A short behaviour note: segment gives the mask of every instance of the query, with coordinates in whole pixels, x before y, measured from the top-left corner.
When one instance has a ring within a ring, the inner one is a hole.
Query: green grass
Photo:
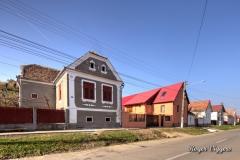
[[[220,125],[222,126],[217,125],[215,126],[210,126],[213,128],[221,130],[226,130],[239,129],[240,127],[240,125],[234,125],[236,126],[232,125]]]
[[[206,130],[199,128],[166,128],[162,129],[158,128],[150,129],[131,130],[113,131],[106,131],[102,132],[98,135],[94,135],[86,133],[64,134],[33,135],[14,137],[10,137],[0,138],[0,159],[16,158],[32,156],[38,156],[47,154],[67,152],[72,151],[89,149],[103,146],[107,146],[115,144],[129,143],[139,141],[152,140],[161,139],[167,137],[162,132],[180,132],[195,135],[202,134],[206,133]]]

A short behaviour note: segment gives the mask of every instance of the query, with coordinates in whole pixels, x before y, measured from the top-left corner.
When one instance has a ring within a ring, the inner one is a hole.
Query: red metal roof
[[[124,106],[126,102],[133,98],[133,97],[137,95],[138,94],[134,94],[134,95],[127,96],[122,98],[122,111],[125,107]]]
[[[156,89],[149,91],[144,92],[137,94],[128,100],[127,102],[123,103],[125,106],[128,105],[140,104],[144,103],[148,100],[158,92],[159,92],[160,88]]]
[[[158,94],[153,103],[171,102],[172,102],[176,99],[177,95],[183,84],[183,82],[182,82],[180,83],[179,83],[172,85],[161,88],[160,92]],[[162,96],[163,92],[166,92],[164,96]]]

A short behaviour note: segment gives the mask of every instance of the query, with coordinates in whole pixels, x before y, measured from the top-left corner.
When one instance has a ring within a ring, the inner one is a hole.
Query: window
[[[164,97],[166,93],[166,91],[164,91],[163,93],[162,91],[161,97]]]
[[[161,108],[161,112],[165,112],[165,105],[162,105]]]
[[[92,60],[90,61],[90,65],[89,69],[93,71],[97,70],[96,69],[95,66],[95,62]]]
[[[93,95],[95,95],[94,90],[94,83],[84,82],[83,83],[83,98],[85,99],[89,99],[94,100],[95,96]]]
[[[105,117],[105,122],[111,122],[111,117]]]
[[[32,93],[31,96],[32,99],[37,99],[38,98],[38,94],[34,93]]]
[[[145,120],[145,114],[129,114],[129,122],[144,122]]]
[[[106,66],[103,64],[101,68],[101,73],[107,74],[106,70]]]
[[[86,122],[93,122],[93,117],[87,116],[86,118]]]
[[[91,62],[90,65],[90,66],[93,70],[95,67],[93,62]]]
[[[103,94],[102,92],[103,96],[103,101],[112,102],[112,87],[107,86],[103,85]]]
[[[177,112],[179,112],[179,105],[177,105]]]
[[[165,121],[170,121],[170,116],[165,116]]]
[[[58,87],[59,99],[58,97],[59,102],[62,98],[62,94],[61,85],[61,83]]]
[[[132,107],[127,107],[125,108],[126,112],[132,112]]]

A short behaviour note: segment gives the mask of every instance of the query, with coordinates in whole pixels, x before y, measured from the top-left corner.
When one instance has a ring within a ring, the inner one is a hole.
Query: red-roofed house
[[[210,100],[203,100],[205,101],[191,102],[188,106],[188,111],[189,111],[195,114],[195,116],[198,120],[196,125],[203,126],[201,125],[206,126],[207,126],[211,124],[211,115],[212,109]]]
[[[225,111],[224,105],[220,104],[221,105],[212,105],[211,120],[211,124],[216,125],[222,125],[223,123],[223,119],[224,121],[223,115]]]
[[[160,88],[145,92],[136,94],[122,98],[122,105],[124,111],[122,115],[122,126],[127,128],[128,127],[133,127],[144,128],[154,126],[167,127],[176,126],[180,126],[181,122],[182,101],[183,99],[183,82]],[[185,97],[184,124],[187,125],[187,107],[189,103],[188,97],[185,90],[186,99]]]

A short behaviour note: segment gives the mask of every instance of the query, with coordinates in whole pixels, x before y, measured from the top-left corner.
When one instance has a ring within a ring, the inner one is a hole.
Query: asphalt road
[[[134,143],[130,144],[113,146],[91,150],[60,154],[48,155],[39,157],[35,157],[23,158],[27,160],[31,159],[38,160],[48,159],[55,160],[100,160],[137,160],[141,159],[152,160],[171,160],[175,159],[180,160],[202,160],[225,159],[240,159],[240,129],[236,130],[226,131],[213,133],[206,135],[188,137],[184,137],[168,139],[151,141]],[[188,151],[191,147],[192,151]],[[199,148],[201,152],[199,154]]]

